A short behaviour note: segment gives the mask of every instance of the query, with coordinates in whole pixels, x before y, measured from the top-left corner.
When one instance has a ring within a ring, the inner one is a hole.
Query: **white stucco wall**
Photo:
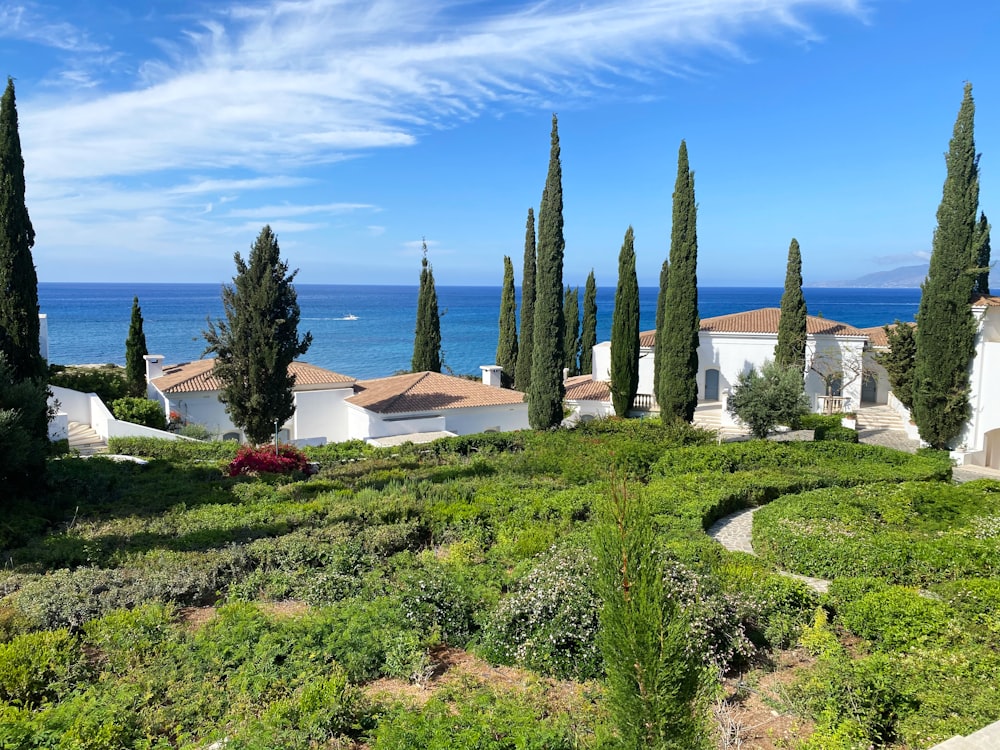
[[[295,412],[291,421],[291,434],[293,439],[304,440],[324,439],[328,442],[341,442],[349,439],[348,421],[344,399],[353,395],[353,387],[345,387],[320,390],[296,391],[294,394]]]
[[[49,337],[47,319],[47,314],[41,313],[39,316],[39,345],[40,353],[47,363],[49,362]]]
[[[563,421],[563,424],[569,426],[577,423],[581,421],[588,421],[595,418],[605,418],[614,416],[614,408],[612,402],[608,401],[598,401],[586,400],[582,401],[572,400],[567,400],[565,403],[568,408],[572,410],[572,414]]]
[[[170,413],[177,412],[185,422],[198,424],[204,426],[216,438],[220,438],[228,432],[242,432],[234,426],[224,406],[219,399],[217,391],[201,391],[176,394],[167,394],[165,412],[169,418]],[[161,398],[157,399],[163,402],[163,397],[161,393]]]
[[[493,430],[505,432],[529,428],[527,403],[514,404],[486,407],[459,408],[443,410],[441,413],[445,420],[446,430],[459,435],[473,434],[483,432],[487,430]]]
[[[979,313],[979,330],[976,340],[976,354],[970,365],[970,419],[958,440],[960,453],[965,454],[959,459],[966,463],[982,465],[987,461],[985,434],[1000,427],[1000,397],[997,384],[1000,380],[1000,308],[991,307]]]

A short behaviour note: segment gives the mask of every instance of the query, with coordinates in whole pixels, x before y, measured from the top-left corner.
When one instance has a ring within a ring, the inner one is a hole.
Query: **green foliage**
[[[639,292],[636,272],[633,228],[628,226],[619,256],[618,280],[612,326],[610,377],[610,389],[615,413],[621,417],[628,417],[637,391],[639,376]]]
[[[441,372],[441,342],[440,319],[432,268],[427,259],[427,248],[425,240],[422,246],[423,252],[417,308],[413,355],[411,361],[411,372],[429,371]]]
[[[41,483],[46,469],[45,458],[50,449],[47,437],[48,412],[47,401],[48,391],[42,378],[18,379],[4,352],[0,351],[0,485],[4,486],[4,492],[0,493],[0,506]],[[0,526],[0,542],[3,542],[3,532]]]
[[[667,298],[667,292],[669,281],[669,260],[665,259],[662,264],[660,273],[655,322],[656,340],[663,340],[666,334],[665,329]],[[659,405],[661,399],[660,387],[663,381],[663,368],[665,347],[657,346],[654,350],[654,369],[653,380],[654,398]]]
[[[870,576],[915,586],[971,576],[993,576],[999,572],[1000,534],[996,533],[995,492],[989,487],[951,486],[941,483],[906,483],[896,486],[865,486],[824,489],[785,497],[756,513],[754,520],[754,546],[758,554],[788,570],[828,578]]]
[[[824,425],[816,428],[814,432],[814,440],[819,441],[834,441],[854,443],[859,443],[859,436],[858,431],[838,424],[833,426],[828,426]]]
[[[10,642],[0,644],[0,700],[19,707],[36,707],[45,701],[60,698],[83,674],[82,656],[77,642],[64,629],[46,632],[27,633],[13,638]]]
[[[670,268],[664,305],[663,329],[657,331],[657,347],[663,347],[659,388],[659,401],[662,414],[676,416],[688,422],[692,421],[697,401],[697,387],[699,332],[697,281],[697,236],[696,221],[697,209],[694,190],[694,174],[689,167],[686,143],[682,139],[678,156],[678,168],[673,197],[673,212],[669,261]]]
[[[654,549],[654,535],[646,504],[638,493],[631,491],[627,485],[613,480],[610,492],[600,507],[600,522],[596,537],[598,585],[601,601],[599,643],[606,670],[606,701],[624,748],[672,748],[688,750],[705,745],[705,731],[695,707],[700,675],[688,648],[688,621],[677,602],[666,595],[661,560]]]
[[[514,384],[515,388],[523,392],[527,392],[531,381],[533,346],[534,316],[536,289],[536,254],[535,225],[533,209],[529,207],[527,214],[524,249],[522,284],[519,347]]]
[[[580,333],[579,288],[571,289],[567,286],[564,297],[563,314],[565,327],[564,334],[564,366],[568,371],[568,376],[575,376],[581,373],[579,364],[581,340]]]
[[[563,382],[564,328],[562,299],[563,285],[563,257],[564,251],[562,177],[557,117],[553,114],[552,123],[549,167],[539,213],[537,266],[530,384],[528,388],[529,422],[533,429],[544,430],[558,426],[563,418],[562,403],[565,392]]]
[[[753,367],[739,375],[726,406],[728,412],[746,424],[756,438],[764,438],[778,425],[794,425],[808,409],[808,399],[804,392],[801,373],[795,367],[784,367],[775,362],[765,361],[759,372]]]
[[[243,429],[249,440],[255,443],[267,442],[274,431],[275,420],[283,425],[294,413],[293,387],[295,377],[287,370],[294,359],[308,350],[312,340],[311,334],[297,335],[300,313],[295,290],[292,283],[297,272],[288,273],[288,265],[281,260],[277,239],[269,226],[264,226],[251,249],[248,263],[236,252],[234,259],[237,271],[232,286],[223,286],[222,297],[226,319],[208,323],[208,328],[204,333],[207,344],[206,352],[214,352],[218,357],[212,372],[223,384],[220,396],[234,424]]]
[[[947,174],[939,207],[928,275],[923,287],[917,318],[912,414],[923,440],[938,449],[948,448],[958,438],[969,416],[969,363],[974,355],[975,324],[969,303],[978,270],[975,264],[979,184],[978,167],[979,155],[975,153],[974,132],[974,106],[971,83],[966,83],[963,98],[946,158]]]
[[[109,405],[116,419],[161,430],[166,430],[166,417],[159,402],[143,397],[128,396],[114,401]]]
[[[798,241],[793,237],[789,248],[784,289],[781,303],[777,342],[774,353],[774,362],[780,367],[795,370],[801,374],[805,373],[805,355],[807,332],[807,311],[805,299],[802,290],[801,255]]]
[[[129,330],[126,340],[126,360],[125,375],[130,395],[143,398],[146,394],[146,364],[144,358],[148,353],[145,335],[143,329],[143,319],[137,295],[133,300]]]
[[[592,579],[594,559],[589,552],[578,548],[550,549],[487,617],[480,639],[480,650],[486,658],[500,663],[521,666],[548,675],[563,678],[588,679],[600,676],[601,660],[596,643],[599,602],[593,589]]]
[[[976,231],[973,264],[977,270],[974,290],[975,294],[989,295],[989,274],[991,261],[990,226],[984,213],[981,212]]]
[[[597,320],[596,283],[593,270],[591,270],[586,281],[583,305],[583,320],[580,347],[580,374],[592,374],[592,367],[593,348],[597,342]]]
[[[513,387],[518,353],[517,325],[513,267],[509,256],[504,256],[504,274],[500,310],[498,343],[496,355],[496,364],[503,369],[502,378],[504,387],[509,388]]]
[[[884,326],[890,351],[875,354],[876,359],[886,370],[891,388],[897,399],[908,409],[912,409],[913,402],[914,372],[916,349],[916,329],[911,325],[902,324],[898,320],[892,325]]]
[[[124,369],[115,365],[106,365],[99,367],[67,367],[59,365],[50,365],[48,381],[50,385],[62,387],[86,393],[95,393],[104,404],[109,404],[118,399],[130,395]]]
[[[869,641],[877,649],[890,652],[914,649],[941,642],[948,637],[950,611],[944,602],[925,597],[916,591],[896,586],[884,589],[870,592],[859,598],[845,603],[837,609],[838,618],[848,629]]]
[[[227,441],[196,442],[156,438],[134,437],[113,437],[108,440],[110,453],[171,461],[223,461],[228,462],[234,458],[240,446],[236,441]]]
[[[43,377],[46,364],[38,351],[40,328],[38,314],[37,276],[31,253],[35,235],[25,203],[24,163],[21,150],[13,79],[8,76],[7,86],[0,100],[0,330],[0,353],[5,354],[14,382]]]

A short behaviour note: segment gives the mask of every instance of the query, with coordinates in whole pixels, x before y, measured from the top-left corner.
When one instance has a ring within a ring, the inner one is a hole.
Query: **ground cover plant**
[[[708,524],[730,511],[821,488],[891,490],[897,483],[947,479],[949,468],[942,459],[838,442],[716,444],[713,435],[679,424],[611,420],[566,431],[465,436],[422,446],[376,449],[357,443],[304,449],[319,474],[228,476],[238,445],[119,438],[111,449],[148,458],[147,466],[99,459],[51,460],[45,496],[14,512],[2,527],[5,565],[0,582],[0,747],[204,747],[228,736],[228,747],[406,747],[619,748],[624,730],[608,710],[598,616],[602,603],[593,553],[598,500],[607,497],[611,472],[645,505],[664,594],[689,626],[688,649],[703,686],[694,702],[701,712],[723,673],[755,663],[777,648],[794,645],[823,602],[801,583],[778,574],[768,561],[723,551],[703,533]],[[955,643],[975,646],[1000,630],[993,613],[1000,594],[989,575],[941,580],[939,609],[920,609],[883,581],[843,588],[827,605],[831,632],[852,629],[884,665],[900,647],[937,650],[933,659],[891,662],[930,685]],[[932,736],[982,720],[990,705],[971,696],[987,663],[968,650],[970,675],[954,689],[958,699],[931,701],[927,689],[897,712],[884,738]],[[799,710],[821,714],[838,692],[866,685],[854,668],[818,673]],[[910,612],[937,626],[918,632],[881,628],[881,612]],[[960,641],[946,624],[953,610],[976,626]],[[843,729],[848,718],[832,714],[819,731]]]

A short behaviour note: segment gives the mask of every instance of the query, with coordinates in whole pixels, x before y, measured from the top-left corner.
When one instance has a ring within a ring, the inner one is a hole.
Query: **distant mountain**
[[[851,288],[919,288],[924,281],[928,271],[928,264],[900,267],[885,271],[876,272],[848,280],[817,282],[810,285],[818,287]]]

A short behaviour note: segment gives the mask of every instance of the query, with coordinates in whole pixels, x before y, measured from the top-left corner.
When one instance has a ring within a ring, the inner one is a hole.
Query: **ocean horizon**
[[[221,284],[39,282],[39,304],[48,321],[50,361],[57,364],[123,363],[133,295],[139,298],[149,353],[163,355],[169,364],[199,359],[205,351],[204,331],[208,320],[222,318]],[[296,284],[301,313],[300,332],[312,331],[313,343],[303,360],[360,379],[379,377],[410,369],[418,286]],[[495,363],[501,290],[500,286],[437,286],[445,372],[479,375],[479,366]],[[921,289],[816,287],[803,289],[809,313],[862,327],[915,319]],[[702,318],[780,305],[781,287],[699,287],[699,310]],[[615,287],[598,287],[598,342],[609,339]],[[641,287],[640,292],[640,329],[654,329],[657,287]]]

